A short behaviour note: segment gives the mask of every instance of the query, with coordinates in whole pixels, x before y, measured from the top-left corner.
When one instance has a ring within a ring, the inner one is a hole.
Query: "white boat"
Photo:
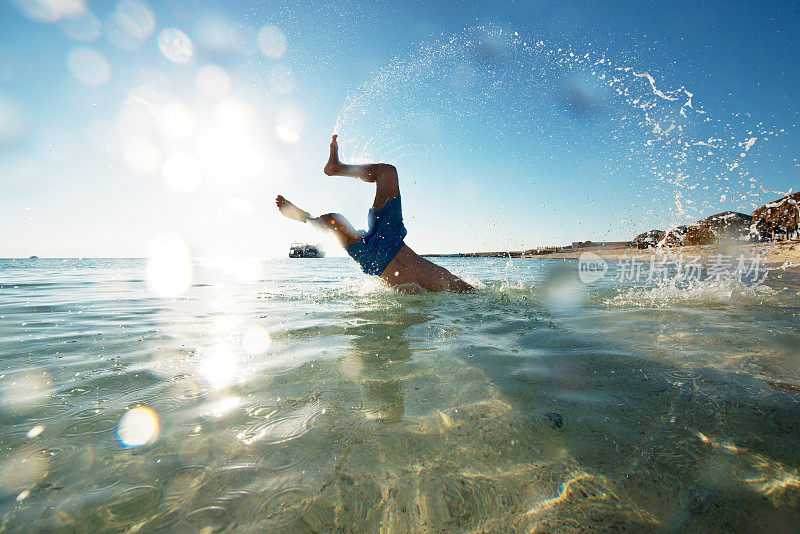
[[[321,246],[301,243],[293,243],[290,245],[289,258],[322,258],[325,256],[325,252]]]

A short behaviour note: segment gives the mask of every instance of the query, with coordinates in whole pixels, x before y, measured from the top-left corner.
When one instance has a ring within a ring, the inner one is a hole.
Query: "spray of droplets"
[[[676,226],[727,209],[750,211],[760,202],[761,193],[780,194],[766,189],[747,163],[768,141],[781,133],[743,116],[716,118],[699,106],[695,95],[688,87],[665,88],[651,72],[613,60],[600,52],[551,47],[542,40],[531,40],[502,28],[477,27],[421,45],[415,52],[378,69],[371,78],[349,96],[338,117],[336,129],[346,141],[344,155],[356,161],[380,159],[395,161],[411,155],[421,156],[444,150],[456,160],[459,150],[471,150],[485,140],[501,146],[505,159],[517,165],[523,177],[531,160],[560,143],[566,151],[580,145],[584,135],[601,136],[602,174],[597,181],[629,176],[625,193],[630,196],[632,206],[620,222],[633,225],[647,215]],[[448,132],[480,132],[479,137],[458,141]],[[571,137],[559,141],[553,137],[566,131]],[[521,143],[519,139],[533,139],[535,143]]]

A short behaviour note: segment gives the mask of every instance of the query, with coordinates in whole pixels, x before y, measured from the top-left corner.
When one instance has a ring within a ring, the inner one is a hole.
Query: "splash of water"
[[[760,193],[769,192],[746,165],[749,157],[782,131],[775,131],[761,123],[753,124],[749,116],[714,117],[695,102],[695,93],[684,87],[665,89],[655,75],[593,50],[585,51],[556,47],[501,28],[480,26],[452,35],[443,35],[376,70],[372,77],[350,95],[338,115],[335,130],[344,141],[344,156],[356,161],[377,160],[397,161],[413,154],[448,154],[451,159],[492,142],[527,177],[533,159],[548,157],[547,148],[573,152],[579,160],[584,145],[601,144],[600,158],[604,160],[600,182],[620,176],[630,177],[626,190],[632,205],[624,222],[635,224],[645,216],[655,216],[676,226],[731,207],[749,211],[760,203]],[[481,132],[480,139],[469,138],[456,132]]]
[[[606,300],[605,305],[614,308],[657,308],[661,309],[676,306],[700,306],[729,305],[733,302],[738,303],[759,303],[774,296],[778,291],[766,286],[749,284],[733,279],[727,280],[703,280],[686,284],[678,284],[673,281],[655,284],[654,286],[626,288],[617,295]]]

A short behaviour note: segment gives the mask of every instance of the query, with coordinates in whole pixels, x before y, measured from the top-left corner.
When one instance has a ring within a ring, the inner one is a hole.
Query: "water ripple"
[[[309,506],[309,501],[306,495],[300,488],[283,488],[266,496],[266,502],[262,505],[258,511],[258,516],[261,518],[258,524],[259,528],[263,528],[269,530],[283,527],[295,522],[305,513]]]
[[[184,531],[216,533],[225,530],[232,522],[231,515],[227,508],[223,506],[208,506],[193,511],[187,514],[179,524],[178,529]]]

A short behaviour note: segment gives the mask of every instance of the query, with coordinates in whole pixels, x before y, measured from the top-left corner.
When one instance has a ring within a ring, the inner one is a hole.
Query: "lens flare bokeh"
[[[0,532],[793,532],[800,523],[800,349],[798,245],[800,4],[793,2],[489,2],[251,1],[123,0],[9,0],[0,6]],[[387,190],[396,193],[391,167],[351,168],[340,164],[390,163],[397,172],[407,248],[383,279],[365,275],[340,246],[355,236],[320,231],[318,221],[365,230]],[[468,294],[423,291],[428,260],[474,287]],[[317,257],[286,257],[309,244]]]
[[[151,409],[146,407],[137,407],[126,412],[119,421],[117,433],[119,440],[123,447],[137,447],[151,444],[156,440],[159,434],[159,422],[157,414]]]

